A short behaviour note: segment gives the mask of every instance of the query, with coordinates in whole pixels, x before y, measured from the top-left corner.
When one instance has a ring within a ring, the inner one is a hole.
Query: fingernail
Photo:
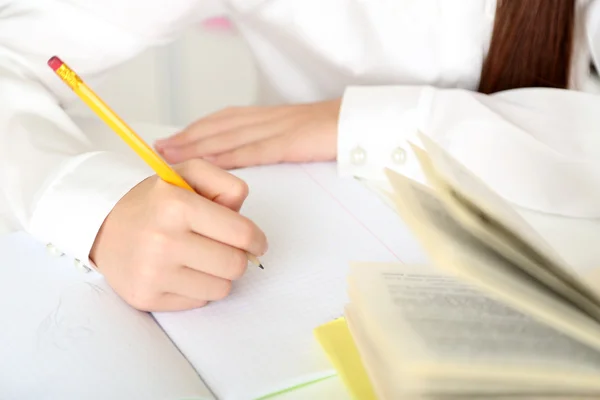
[[[173,162],[178,159],[179,153],[178,149],[176,148],[167,147],[160,150],[162,156],[171,162]]]
[[[167,140],[163,139],[153,142],[156,149],[160,150],[165,148],[167,143]]]

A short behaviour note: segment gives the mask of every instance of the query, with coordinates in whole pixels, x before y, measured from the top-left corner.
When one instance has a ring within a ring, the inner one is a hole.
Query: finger
[[[283,162],[285,158],[284,150],[286,149],[287,138],[283,137],[276,137],[249,144],[228,152],[207,157],[206,160],[223,169],[230,169],[261,165],[275,164]]]
[[[248,186],[244,181],[228,172],[208,162],[201,160],[192,160],[174,167],[197,193],[208,199],[231,209],[235,211],[239,211],[249,192]]]
[[[172,293],[198,301],[212,301],[224,299],[230,293],[232,285],[231,281],[185,267],[177,269],[173,274],[169,275],[168,279],[165,283],[165,288],[168,293]]]
[[[179,191],[180,195],[184,197],[182,200],[183,212],[183,216],[190,230],[198,234],[239,249],[244,250],[256,256],[261,256],[267,251],[267,241],[265,235],[254,222],[234,211],[188,191]]]
[[[143,308],[143,311],[152,312],[167,312],[189,310],[202,307],[209,303],[208,301],[191,298],[172,293],[163,293],[151,306]]]
[[[210,275],[228,280],[236,280],[243,276],[248,266],[248,258],[244,251],[193,233],[190,233],[178,242],[177,259],[178,263],[194,270],[202,272]]]
[[[173,147],[168,147],[163,150],[163,155],[170,163],[177,163],[182,161],[230,151],[248,144],[284,133],[290,129],[295,121],[286,118],[281,119],[262,121],[256,124],[246,126],[242,126],[235,129],[210,136],[205,138],[190,142],[185,145]]]
[[[155,147],[161,152],[168,147],[173,147],[182,146],[200,139],[237,128],[246,125],[251,125],[274,116],[275,107],[231,107],[197,120],[182,131],[168,138],[155,142]]]

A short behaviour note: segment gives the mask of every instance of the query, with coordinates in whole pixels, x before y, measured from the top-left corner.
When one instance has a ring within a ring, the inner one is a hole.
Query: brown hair
[[[575,7],[575,0],[497,0],[498,2],[492,37],[488,54],[483,65],[478,91],[487,94],[509,89],[525,87],[539,87],[568,88],[571,56],[573,46]]]

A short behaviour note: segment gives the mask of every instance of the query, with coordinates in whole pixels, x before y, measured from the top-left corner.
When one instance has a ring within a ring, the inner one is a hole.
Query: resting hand
[[[294,163],[335,160],[337,152],[337,127],[340,105],[340,99],[308,104],[267,107],[243,107],[229,108],[208,116],[197,121],[181,132],[167,139],[158,141],[154,144],[158,152],[170,163],[178,163],[195,158],[202,158],[222,168],[228,169],[241,167],[288,162]]]

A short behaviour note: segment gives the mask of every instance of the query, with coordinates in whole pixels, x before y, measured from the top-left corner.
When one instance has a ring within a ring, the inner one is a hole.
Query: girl
[[[237,214],[247,190],[243,183],[220,169],[270,163],[337,160],[341,175],[381,180],[383,167],[390,167],[417,179],[421,174],[407,144],[418,130],[432,137],[504,197],[518,206],[556,215],[591,218],[600,216],[600,127],[600,98],[593,93],[593,66],[600,56],[600,3],[593,0],[467,0],[450,2],[442,0],[179,0],[168,3],[156,0],[42,0],[32,1],[0,0],[0,178],[3,207],[9,211],[13,224],[90,265],[95,264],[118,293],[133,306],[146,310],[171,310],[197,307],[226,295],[231,281],[243,274],[246,250],[260,256],[266,249],[266,238],[257,226]],[[227,13],[254,52],[262,80],[261,106],[228,109],[202,119],[172,137],[156,143],[156,148],[197,188],[198,197],[161,182],[134,159],[101,150],[71,122],[60,106],[71,95],[44,64],[49,57],[57,53],[88,80],[137,54],[149,46],[164,43],[201,18]],[[210,214],[212,225],[204,224]]]

